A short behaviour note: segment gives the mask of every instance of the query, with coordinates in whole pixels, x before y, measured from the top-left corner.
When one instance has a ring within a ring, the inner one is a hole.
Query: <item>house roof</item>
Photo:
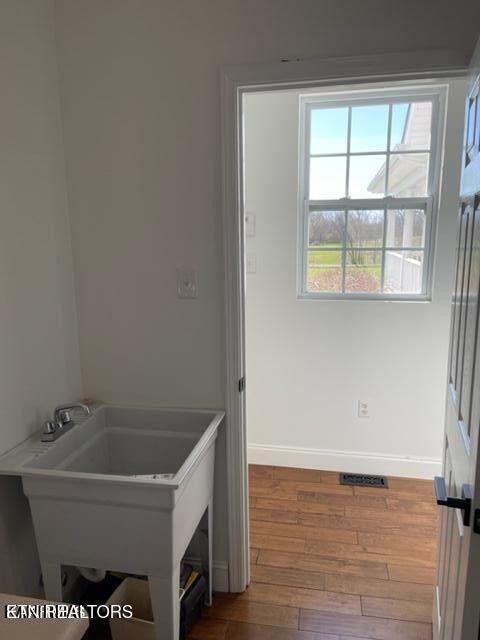
[[[431,102],[414,102],[409,105],[404,129],[401,141],[392,148],[389,172],[389,192],[399,196],[418,195],[419,186],[425,183],[427,167],[424,156],[419,154],[400,153],[405,150],[409,151],[425,149],[429,149],[430,145],[431,117]],[[386,165],[385,162],[368,185],[368,190],[373,193],[383,193],[385,183]]]

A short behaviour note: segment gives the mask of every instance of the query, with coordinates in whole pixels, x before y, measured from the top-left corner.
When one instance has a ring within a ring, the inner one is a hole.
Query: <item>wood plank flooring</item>
[[[213,605],[188,636],[192,640],[432,640],[431,615],[436,572],[438,525],[438,509],[434,499],[433,482],[403,478],[389,478],[389,489],[382,489],[344,486],[339,484],[338,473],[322,471],[261,466],[250,466],[251,584],[244,594],[215,594]]]

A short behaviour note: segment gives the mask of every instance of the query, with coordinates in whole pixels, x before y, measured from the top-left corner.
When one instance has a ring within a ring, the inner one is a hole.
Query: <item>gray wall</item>
[[[219,71],[221,65],[277,61],[283,56],[312,58],[442,48],[458,49],[468,59],[479,29],[480,7],[474,2],[455,3],[445,0],[432,2],[369,0],[280,0],[212,0],[208,2],[168,0],[61,0],[57,1],[58,56],[64,105],[64,123],[69,196],[79,309],[80,345],[85,393],[107,401],[220,407],[224,401],[223,268],[221,234],[220,108]],[[215,555],[218,561],[227,557],[223,462],[224,439],[219,440],[219,457]],[[176,299],[175,266],[185,264],[199,268],[200,299],[189,301]]]
[[[283,56],[319,57],[453,47],[468,58],[478,31],[480,8],[477,2],[419,2],[284,0],[184,0],[57,0],[53,14],[52,0],[3,0],[0,9],[0,76],[2,87],[0,216],[6,233],[0,234],[0,343],[0,451],[12,447],[37,428],[53,404],[81,393],[64,179],[62,138],[56,76],[59,67],[69,203],[72,226],[81,341],[81,362],[86,393],[100,398],[144,403],[213,406],[223,405],[224,366],[223,279],[220,221],[219,65],[275,60]],[[182,263],[200,268],[200,298],[196,301],[177,301],[175,291],[175,266]],[[226,559],[223,441],[219,441],[217,559]],[[7,529],[15,543],[31,548],[31,539],[5,523],[3,544]],[[14,512],[8,506],[12,493],[2,499],[2,517]]]
[[[54,31],[53,2],[32,0],[3,0],[0,6],[0,78],[1,82],[0,161],[0,454],[10,449],[38,429],[55,404],[80,396],[81,388],[73,278],[67,209]],[[27,503],[17,479],[0,478],[0,592],[9,589],[22,593],[34,592],[39,586],[39,571]]]
[[[326,1],[310,0],[273,2],[264,0],[170,1],[149,0],[135,1],[62,0],[57,2],[58,55],[63,97],[68,184],[78,291],[82,366],[86,391],[104,399],[181,404],[220,405],[223,401],[223,284],[220,207],[220,142],[219,69],[221,64],[277,61],[282,56],[324,57],[448,47],[464,50],[466,61],[473,47],[473,36],[480,28],[480,8],[472,2],[462,3],[470,9],[468,22],[462,22],[457,5],[445,2]],[[183,264],[197,266],[200,276],[200,298],[192,302],[176,299],[175,266]]]

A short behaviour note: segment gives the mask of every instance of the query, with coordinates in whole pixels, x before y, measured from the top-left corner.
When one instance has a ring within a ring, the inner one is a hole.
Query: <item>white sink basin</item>
[[[178,484],[198,456],[201,448],[215,432],[224,414],[207,411],[129,408],[103,406],[96,410],[92,416],[85,418],[76,418],[80,423],[52,444],[44,443],[48,449],[23,463],[24,476],[30,471],[60,471],[62,476],[77,477],[81,474],[97,477],[102,476],[119,477],[144,476],[166,474],[174,476],[172,484]]]
[[[37,435],[0,458],[0,473],[22,475],[24,490],[29,499],[44,578],[46,597],[53,600],[61,599],[61,564],[149,575],[157,639],[178,640],[178,593],[180,561],[204,513],[208,511],[209,539],[206,557],[211,575],[214,455],[217,432],[224,416],[223,412],[199,410],[101,406],[88,418],[78,418],[78,424],[54,442],[44,443]]]

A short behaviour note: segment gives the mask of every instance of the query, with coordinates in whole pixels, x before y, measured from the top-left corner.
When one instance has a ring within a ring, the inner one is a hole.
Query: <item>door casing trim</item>
[[[233,592],[244,592],[249,582],[249,548],[247,446],[245,412],[245,393],[239,390],[239,381],[245,374],[245,331],[244,324],[245,290],[243,186],[242,119],[242,96],[247,92],[329,86],[333,85],[408,80],[434,80],[465,76],[470,61],[458,52],[446,50],[436,50],[427,52],[413,52],[315,60],[290,60],[269,64],[222,67],[220,74],[221,93],[222,215],[224,255],[225,367],[226,449],[229,588]]]

